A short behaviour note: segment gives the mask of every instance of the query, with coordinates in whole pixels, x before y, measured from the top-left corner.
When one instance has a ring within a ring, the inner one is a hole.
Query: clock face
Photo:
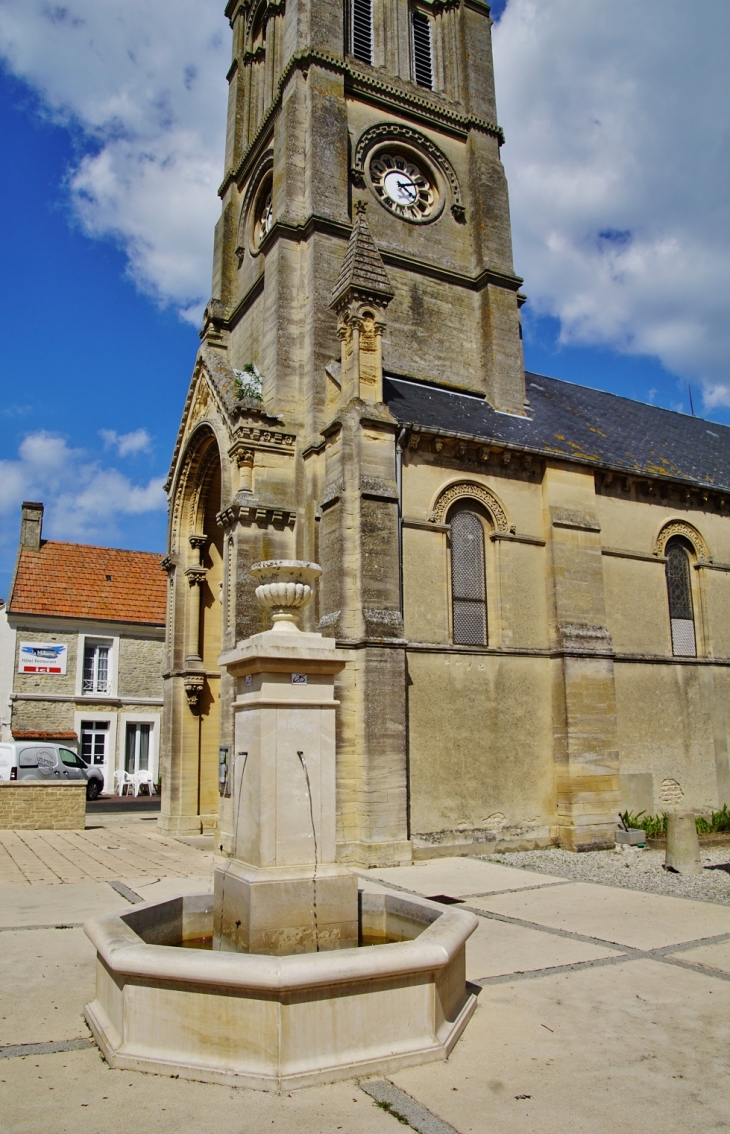
[[[383,206],[395,215],[411,221],[423,221],[429,219],[433,213],[436,198],[433,186],[427,176],[405,156],[396,152],[378,153],[370,164],[369,171],[374,191]]]
[[[258,246],[271,229],[273,224],[272,195],[270,188],[262,197],[259,209],[259,214],[256,223],[256,227],[255,238]]]

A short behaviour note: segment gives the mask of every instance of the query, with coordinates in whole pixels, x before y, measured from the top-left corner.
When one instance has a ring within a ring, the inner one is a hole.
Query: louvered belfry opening
[[[484,533],[483,524],[478,514],[467,509],[460,509],[451,515],[451,566],[453,629],[453,640],[455,644],[487,645],[487,626]]]
[[[672,651],[675,656],[696,656],[696,641],[691,582],[689,546],[680,538],[671,539],[666,546],[666,577],[671,629]]]
[[[423,13],[415,10],[412,14],[414,75],[417,84],[433,90],[433,76],[431,30],[430,19]]]
[[[372,0],[351,0],[350,17],[350,52],[358,59],[371,65],[373,61],[373,19]]]

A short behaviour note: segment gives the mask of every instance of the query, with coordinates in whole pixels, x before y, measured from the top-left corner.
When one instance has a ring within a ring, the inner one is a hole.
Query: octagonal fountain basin
[[[466,986],[464,945],[478,923],[472,914],[394,895],[360,893],[361,940],[383,944],[325,952],[278,956],[178,947],[213,937],[213,894],[196,895],[141,905],[120,916],[109,916],[88,922],[84,929],[97,950],[96,999],[85,1007],[86,1018],[105,1058],[110,1066],[279,1092],[446,1058],[477,1005]]]

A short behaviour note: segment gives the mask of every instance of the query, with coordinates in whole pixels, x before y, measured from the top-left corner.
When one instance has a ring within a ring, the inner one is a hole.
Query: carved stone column
[[[207,575],[207,569],[201,565],[201,554],[207,543],[207,536],[199,534],[188,537],[195,561],[184,571],[189,585],[187,609],[187,638],[185,664],[186,671],[202,670],[202,658],[200,648],[200,623],[201,589]],[[187,672],[185,676],[185,687],[188,703],[193,710],[197,707],[205,679],[203,672]]]

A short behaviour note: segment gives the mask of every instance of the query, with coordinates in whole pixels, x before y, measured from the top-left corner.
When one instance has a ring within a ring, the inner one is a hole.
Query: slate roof
[[[382,297],[389,300],[393,298],[394,294],[381,257],[367,224],[364,208],[358,208],[355,221],[338,279],[332,294],[331,307],[335,307],[346,295],[350,290]]]
[[[384,381],[384,398],[396,419],[403,424],[469,437],[545,456],[560,457],[613,470],[680,481],[730,491],[730,427],[711,422],[572,383],[526,373],[526,393],[531,405],[525,418],[497,412],[481,397],[456,393],[390,375]]]
[[[43,540],[39,552],[21,550],[11,597],[8,606],[8,613],[146,624],[164,626],[166,607],[166,577],[159,554]]]

